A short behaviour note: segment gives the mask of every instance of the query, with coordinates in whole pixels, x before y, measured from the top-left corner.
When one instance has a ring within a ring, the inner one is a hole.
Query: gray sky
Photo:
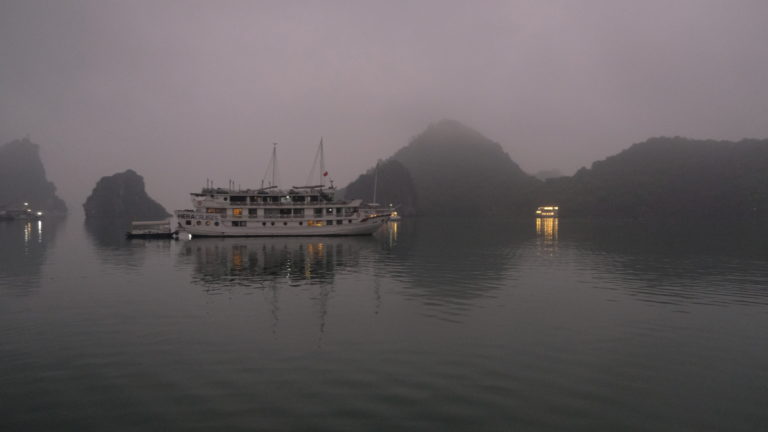
[[[188,206],[188,193],[202,186],[208,176],[224,186],[230,177],[243,185],[257,185],[264,174],[273,141],[278,143],[282,184],[304,183],[320,137],[325,137],[327,168],[341,187],[379,159],[390,155],[433,121],[449,116],[470,125],[497,142],[528,172],[556,168],[568,173],[654,135],[682,135],[697,138],[736,139],[768,135],[768,1],[411,1],[60,1],[0,0],[0,143],[27,135],[40,144],[49,176],[70,206],[79,208],[99,177],[132,167],[145,177],[149,193],[170,209]]]

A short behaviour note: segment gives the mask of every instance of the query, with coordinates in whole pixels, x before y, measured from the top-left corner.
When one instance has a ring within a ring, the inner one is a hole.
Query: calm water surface
[[[86,226],[74,216],[62,222],[0,223],[0,430],[479,430],[764,431],[768,429],[768,240],[765,230],[727,225],[716,230],[612,223],[554,222],[449,219],[441,220],[408,219],[371,238],[197,239],[186,241],[127,241],[109,230]]]

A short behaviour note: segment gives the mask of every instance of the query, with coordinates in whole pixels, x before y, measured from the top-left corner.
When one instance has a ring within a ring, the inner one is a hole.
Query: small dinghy
[[[133,221],[131,224],[131,229],[127,234],[127,238],[172,238],[177,235],[177,231],[172,231],[170,219],[159,221]]]

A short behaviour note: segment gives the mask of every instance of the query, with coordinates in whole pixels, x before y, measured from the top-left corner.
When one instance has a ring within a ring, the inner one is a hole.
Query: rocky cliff
[[[409,171],[400,162],[391,159],[380,164],[376,174],[376,168],[372,168],[347,186],[344,191],[345,198],[354,199],[362,199],[367,202],[373,202],[374,179],[376,176],[376,202],[385,205],[394,205],[401,214],[408,215],[416,213],[417,205],[416,189]]]
[[[67,213],[67,207],[63,200],[56,195],[56,188],[54,184],[47,180],[45,170],[39,155],[39,146],[28,139],[23,139],[10,142],[0,147],[0,208],[21,208],[26,201],[30,207],[51,214],[63,214]]]
[[[131,169],[124,172],[101,178],[91,194],[83,205],[87,221],[106,220],[157,220],[166,218],[171,215],[161,205],[149,197],[145,189],[144,178]]]

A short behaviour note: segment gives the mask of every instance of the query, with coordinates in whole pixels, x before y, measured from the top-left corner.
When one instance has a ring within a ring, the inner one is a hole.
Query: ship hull
[[[252,227],[248,226],[244,227],[227,226],[199,225],[185,226],[179,225],[178,229],[188,233],[195,237],[288,237],[331,236],[353,236],[372,235],[387,223],[388,217],[377,217],[366,220],[339,225],[310,226],[304,225],[299,225],[295,222],[284,225],[280,222],[276,222],[275,225],[266,225],[256,224]]]

